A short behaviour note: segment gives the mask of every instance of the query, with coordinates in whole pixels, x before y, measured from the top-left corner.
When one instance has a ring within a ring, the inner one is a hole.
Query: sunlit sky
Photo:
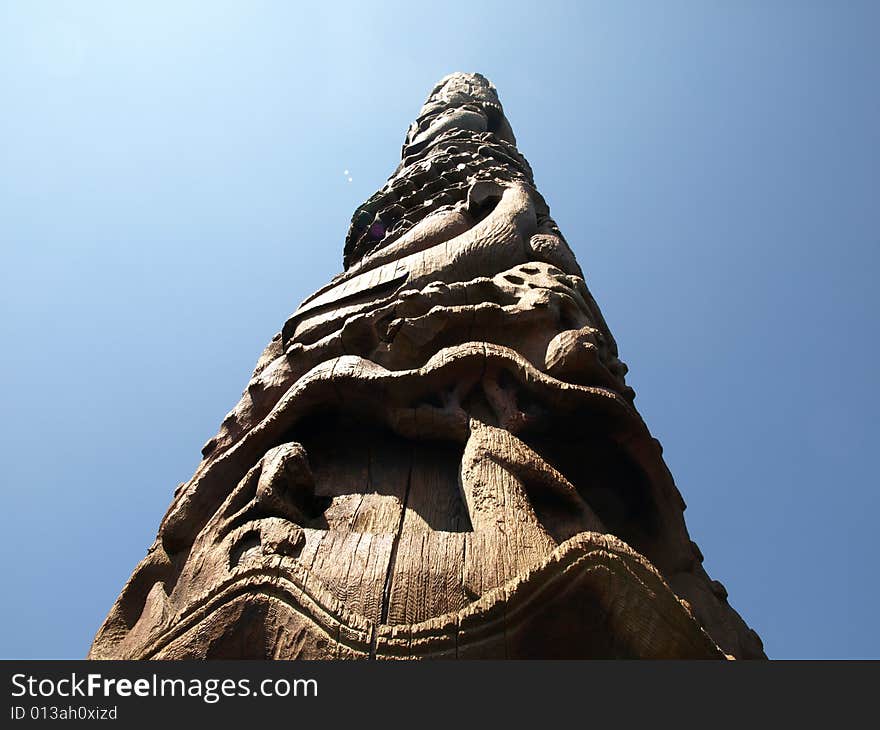
[[[628,364],[637,405],[656,437],[688,505],[686,520],[711,576],[726,584],[732,604],[760,634],[770,657],[878,657],[876,547],[878,499],[877,274],[880,257],[880,50],[880,4],[868,2],[355,2],[49,2],[0,0],[0,333],[4,412],[0,426],[4,568],[0,657],[81,658],[124,582],[149,545],[177,484],[191,477],[203,445],[238,399],[260,351],[300,301],[340,270],[343,240],[351,213],[395,168],[404,134],[433,83],[451,70],[479,71],[493,80],[541,191],[575,252]]]

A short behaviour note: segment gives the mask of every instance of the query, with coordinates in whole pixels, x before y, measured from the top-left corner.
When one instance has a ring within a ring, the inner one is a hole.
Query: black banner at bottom
[[[334,727],[342,723],[389,727],[423,725],[456,728],[482,722],[522,725],[574,720],[580,723],[612,722],[621,727],[666,720],[680,723],[761,722],[771,714],[787,719],[832,720],[838,725],[848,717],[864,720],[874,716],[880,664],[873,662],[605,662],[550,661],[508,662],[258,662],[242,661],[174,662],[2,661],[6,701],[2,727],[89,722],[118,727],[179,726],[186,722],[233,724],[272,720],[291,725],[317,721]]]

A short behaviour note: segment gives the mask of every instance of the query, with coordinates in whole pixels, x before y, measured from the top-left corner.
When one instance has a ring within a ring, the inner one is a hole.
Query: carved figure
[[[406,136],[400,164],[386,184],[354,213],[344,248],[344,272],[303,302],[264,351],[240,401],[202,451],[204,458],[191,480],[178,489],[146,558],[138,565],[98,633],[89,656],[95,658],[534,658],[540,657],[763,658],[760,641],[727,602],[725,589],[705,573],[683,519],[684,504],[654,440],[636,410],[616,343],[586,285],[585,277],[537,190],[492,85],[481,75],[455,73],[437,83]]]

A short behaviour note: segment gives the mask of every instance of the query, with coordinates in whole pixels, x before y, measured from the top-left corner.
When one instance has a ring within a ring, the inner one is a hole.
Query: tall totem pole
[[[261,355],[243,397],[202,451],[204,458],[191,480],[177,490],[145,559],[138,565],[95,638],[90,658],[288,658],[391,659],[430,658],[763,658],[761,641],[728,604],[723,586],[708,577],[684,524],[682,498],[634,402],[614,340],[585,283],[584,275],[536,188],[492,85],[481,75],[455,73],[438,82],[407,134],[398,168],[383,187],[355,211],[344,249],[344,271],[302,303]]]

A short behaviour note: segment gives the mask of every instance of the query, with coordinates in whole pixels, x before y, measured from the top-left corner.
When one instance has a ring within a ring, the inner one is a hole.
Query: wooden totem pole
[[[551,218],[490,82],[478,74],[455,73],[438,82],[407,134],[399,166],[382,188],[355,211],[344,248],[344,271],[302,303],[263,352],[241,400],[203,450],[203,460],[191,480],[177,491],[145,559],[138,565],[93,641],[90,658],[231,658],[404,659],[427,658],[763,658],[760,639],[728,604],[724,587],[708,577],[683,521],[684,503],[661,456],[661,449],[636,411],[617,347],[571,250]]]

